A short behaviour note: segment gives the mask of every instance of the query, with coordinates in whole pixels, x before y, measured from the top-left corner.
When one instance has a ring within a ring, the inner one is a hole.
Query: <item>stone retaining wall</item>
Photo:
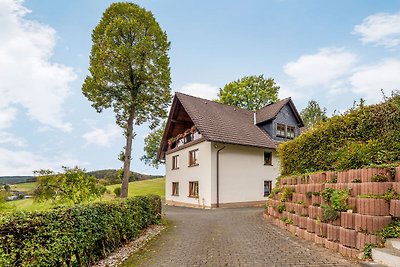
[[[360,195],[383,195],[390,189],[400,194],[400,167],[396,167],[395,174],[384,168],[368,168],[338,172],[327,172],[312,174],[305,176],[296,176],[281,178],[281,187],[291,187],[295,190],[291,198],[284,202],[280,201],[282,193],[278,193],[268,200],[265,216],[273,219],[274,224],[304,239],[323,245],[327,248],[340,253],[345,256],[357,257],[366,244],[377,244],[382,242],[381,238],[375,234],[391,222],[394,217],[400,217],[400,200],[390,200],[370,198],[361,198]],[[322,193],[325,188],[342,189],[351,188],[351,196],[346,200],[351,212],[341,212],[337,220],[329,222],[324,222],[323,215],[323,210],[319,205],[326,204],[322,197],[314,192]],[[389,177],[387,182],[373,182],[373,176],[382,175]],[[278,213],[278,206],[285,205],[285,211]],[[293,223],[284,222],[281,218],[286,218]]]

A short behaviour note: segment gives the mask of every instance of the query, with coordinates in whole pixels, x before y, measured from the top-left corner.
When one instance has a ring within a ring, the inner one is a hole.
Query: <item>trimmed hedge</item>
[[[312,129],[308,130],[295,139],[279,145],[278,149],[281,165],[281,175],[289,175],[306,173],[318,171],[340,170],[355,169],[372,165],[388,164],[400,161],[400,95],[394,95],[385,102],[380,104],[365,106],[350,110],[343,115],[334,116],[327,121],[316,126]]]
[[[87,266],[104,257],[123,244],[136,238],[142,229],[152,224],[159,223],[161,216],[161,201],[159,196],[142,196],[127,199],[83,205],[77,205],[67,209],[58,209],[42,212],[15,213],[2,218],[0,222],[0,266]]]

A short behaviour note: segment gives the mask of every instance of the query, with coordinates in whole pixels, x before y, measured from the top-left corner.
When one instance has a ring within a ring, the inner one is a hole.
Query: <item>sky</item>
[[[274,78],[281,87],[279,94],[280,99],[291,96],[299,110],[303,109],[311,99],[317,100],[331,114],[336,111],[343,112],[352,106],[354,101],[363,98],[370,104],[382,102],[382,89],[388,96],[392,90],[400,88],[400,1],[350,0],[308,0],[212,1],[144,0],[134,2],[152,12],[172,44],[169,52],[172,82],[171,90],[211,99],[216,98],[219,89],[227,83],[249,75],[261,75]],[[79,166],[88,170],[119,168],[123,165],[117,158],[125,143],[122,131],[116,124],[112,111],[97,113],[81,92],[82,84],[88,73],[92,29],[100,22],[102,14],[113,1],[77,0],[62,1],[46,0],[0,0],[0,175],[31,175],[33,170],[44,169],[60,170],[62,166]],[[143,154],[143,140],[150,131],[147,124],[135,128],[136,136],[133,147],[131,170],[151,174],[164,174],[164,166],[156,169],[145,165],[140,159]]]

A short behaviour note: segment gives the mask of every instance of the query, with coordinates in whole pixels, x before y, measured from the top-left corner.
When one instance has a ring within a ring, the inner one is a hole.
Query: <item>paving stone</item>
[[[251,266],[275,266],[279,267],[296,266],[356,266],[355,263],[348,261],[339,254],[330,251],[322,247],[301,239],[286,231],[279,228],[262,217],[263,209],[258,208],[217,209],[207,210],[167,206],[164,210],[170,223],[169,229],[149,243],[147,247],[131,258],[128,266]]]

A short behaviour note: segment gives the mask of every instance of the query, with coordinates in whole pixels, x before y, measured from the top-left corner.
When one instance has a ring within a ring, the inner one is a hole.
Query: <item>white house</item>
[[[255,205],[264,203],[271,190],[274,183],[279,174],[279,161],[275,151],[278,143],[296,137],[304,125],[291,99],[289,98],[267,106],[256,112],[214,102],[180,93],[176,93],[171,108],[161,144],[158,158],[165,159],[166,167],[166,203],[170,205],[211,208],[220,207]]]

